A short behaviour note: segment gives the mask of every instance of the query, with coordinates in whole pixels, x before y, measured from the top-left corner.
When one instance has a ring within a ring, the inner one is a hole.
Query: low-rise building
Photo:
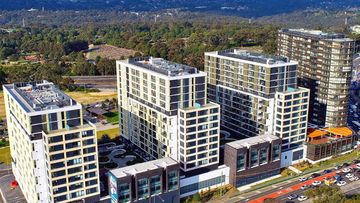
[[[229,177],[229,183],[236,187],[240,187],[249,184],[280,174],[281,150],[281,138],[271,135],[263,135],[255,137],[239,140],[225,144],[225,148],[224,153],[225,154],[224,163],[230,168]]]
[[[312,129],[307,130],[309,133],[307,137],[307,154],[306,158],[311,162],[316,162],[328,158],[332,157],[332,156],[341,154],[352,150],[356,144],[356,135],[350,128],[346,127],[340,127],[336,128]]]
[[[147,202],[155,202],[178,203],[180,199],[179,196],[179,164],[174,160],[168,157],[125,167],[116,169],[109,171],[109,183],[111,203],[130,202],[144,203]]]

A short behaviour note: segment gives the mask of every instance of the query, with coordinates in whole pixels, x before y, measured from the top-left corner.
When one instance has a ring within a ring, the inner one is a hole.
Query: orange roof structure
[[[338,127],[336,128],[325,128],[324,130],[332,134],[339,135],[343,137],[347,137],[353,135],[353,131],[350,128],[346,127]]]
[[[309,136],[307,137],[312,138],[320,137],[329,133],[326,132],[321,130],[313,130],[312,132],[307,135]]]

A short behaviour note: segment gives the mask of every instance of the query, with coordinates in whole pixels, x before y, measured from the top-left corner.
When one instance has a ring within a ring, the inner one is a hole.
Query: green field
[[[119,132],[119,128],[116,124],[116,127],[106,130],[101,131],[97,131],[97,138],[100,139],[101,139],[103,135],[107,134],[108,135],[110,139],[114,139],[115,138],[120,137]]]
[[[10,151],[10,147],[2,147],[4,148],[0,148],[0,162],[4,162],[6,164],[11,164],[11,158]]]
[[[103,115],[104,116],[105,116],[108,123],[118,123],[119,121],[119,113],[117,112],[109,112]]]

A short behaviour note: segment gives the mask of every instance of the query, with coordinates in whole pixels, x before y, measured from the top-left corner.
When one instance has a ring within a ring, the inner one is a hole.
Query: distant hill
[[[206,0],[208,1],[200,0],[1,0],[0,10],[9,10],[32,9],[30,8],[41,10],[43,7],[47,10],[75,10],[98,9],[111,9],[123,11],[156,11],[166,9],[177,9],[189,11],[206,12],[211,12],[219,14],[227,14],[248,17],[257,17],[273,15],[309,9],[319,9],[334,10],[347,9],[356,7],[360,7],[360,0]]]

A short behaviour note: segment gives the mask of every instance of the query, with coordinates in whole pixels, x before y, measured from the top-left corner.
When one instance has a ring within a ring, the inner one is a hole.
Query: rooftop
[[[339,33],[328,32],[324,32],[320,30],[301,29],[283,29],[279,31],[281,32],[288,33],[298,36],[302,37],[306,37],[320,39],[340,40],[352,40],[348,38],[343,34]]]
[[[194,67],[189,66],[165,60],[161,58],[145,57],[141,57],[143,58],[135,58],[127,59],[127,63],[138,66],[155,72],[158,73],[169,76],[178,76],[194,74],[198,73],[199,71]]]
[[[226,145],[228,145],[234,148],[238,149],[242,148],[247,147],[247,148],[253,145],[269,142],[280,139],[280,138],[273,135],[260,135],[262,136],[257,136],[249,138],[239,140],[227,143]]]
[[[112,170],[110,171],[114,176],[118,178],[136,174],[148,171],[154,170],[160,168],[165,168],[172,165],[178,164],[176,161],[171,158],[167,157],[164,158],[155,160],[137,164]]]
[[[288,58],[279,56],[268,55],[260,53],[250,52],[246,50],[242,50],[235,49],[231,50],[225,50],[216,52],[217,55],[224,56],[239,59],[255,62],[269,65],[280,64],[282,64],[290,62]]]
[[[76,101],[71,98],[64,93],[60,90],[52,83],[44,80],[39,82],[19,83],[10,84],[4,86],[9,92],[15,100],[17,100],[22,107],[28,112],[33,112],[54,109],[62,108],[68,106],[72,106],[77,104]]]
[[[317,138],[322,137],[327,135],[332,136],[330,135],[334,135],[342,137],[347,137],[353,135],[354,133],[350,128],[346,127],[338,127],[334,128],[333,126],[333,128],[315,129],[308,129],[308,137],[311,138]]]

